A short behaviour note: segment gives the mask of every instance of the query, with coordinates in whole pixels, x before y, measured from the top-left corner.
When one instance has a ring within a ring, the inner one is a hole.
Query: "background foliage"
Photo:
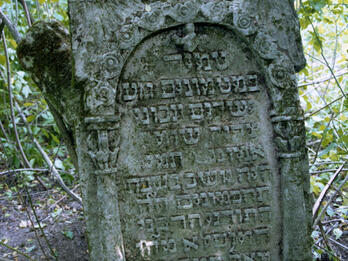
[[[348,92],[348,29],[348,0],[296,0],[294,4],[300,19],[304,49],[307,59],[307,66],[298,76],[301,103],[305,113],[311,177],[311,191],[313,195],[313,202],[317,202],[318,207],[313,218],[315,225],[313,235],[313,257],[318,258],[326,253],[337,261],[340,249],[348,251],[348,244],[338,242],[348,231],[348,195],[347,170],[348,135],[347,131],[348,121],[348,101],[346,96]],[[20,66],[16,54],[17,43],[9,31],[5,26],[4,30],[10,63],[11,78],[10,79],[14,102],[18,104],[20,109],[14,109],[19,138],[32,169],[47,169],[46,163],[40,153],[33,144],[33,138],[37,139],[51,159],[66,183],[71,186],[77,182],[73,167],[59,133],[52,116],[44,99],[30,77]],[[0,57],[0,172],[11,170],[26,168],[20,155],[11,118],[10,99],[8,88],[5,50],[1,43]],[[33,0],[25,1],[33,21],[56,19],[68,28],[67,0]],[[41,190],[36,177],[40,172],[33,170],[25,170],[21,174],[0,175],[0,195],[12,197],[26,186],[30,186],[32,190]],[[13,0],[1,0],[0,9],[16,26],[20,34],[24,35],[29,27],[21,1]],[[55,185],[50,176],[40,175],[41,179],[47,188]],[[22,110],[34,136],[29,133],[20,115]]]

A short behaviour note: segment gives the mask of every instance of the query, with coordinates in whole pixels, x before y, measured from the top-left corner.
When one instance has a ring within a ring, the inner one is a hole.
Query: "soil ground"
[[[57,204],[55,203],[63,197],[61,192],[53,190],[52,191],[41,193],[33,193],[32,198],[39,219],[49,244],[57,255],[57,260],[62,261],[82,261],[89,260],[88,255],[86,233],[82,207],[77,203],[68,198],[63,199]],[[23,206],[17,197],[10,198],[0,192],[0,241],[4,240],[7,245],[18,249],[28,255],[34,260],[47,260],[40,247],[36,236],[28,217],[27,208],[35,225],[37,225],[33,212],[28,202]],[[17,261],[28,260],[28,258],[24,257],[12,250],[0,245],[0,261],[7,260],[15,260]],[[42,246],[50,260],[55,260],[50,253],[48,246],[39,229],[36,229]]]

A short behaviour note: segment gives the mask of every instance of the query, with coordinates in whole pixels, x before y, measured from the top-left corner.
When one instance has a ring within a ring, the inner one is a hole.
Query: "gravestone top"
[[[298,100],[295,71],[303,67],[304,63],[297,18],[289,1],[185,1],[85,1],[69,0],[76,85],[84,89],[84,101],[80,124],[76,127],[80,174],[92,260],[179,260],[183,261],[268,260],[310,260],[310,210],[308,184],[308,162],[306,158],[304,124]]]

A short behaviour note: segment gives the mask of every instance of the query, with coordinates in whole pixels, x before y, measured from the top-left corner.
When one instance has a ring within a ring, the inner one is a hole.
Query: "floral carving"
[[[296,152],[301,151],[302,148],[304,148],[303,143],[304,143],[303,136],[304,127],[302,122],[301,121],[293,120],[285,120],[283,121],[276,122],[273,124],[273,128],[277,136],[275,140],[281,153],[292,153]]]
[[[188,1],[184,3],[179,3],[175,5],[174,9],[169,12],[169,15],[174,19],[179,22],[185,23],[189,22],[193,22],[192,21],[196,16],[198,14],[199,8],[196,3],[189,1]]]
[[[263,33],[259,33],[256,37],[254,44],[254,47],[262,58],[265,59],[272,59],[276,58],[277,52],[277,46],[271,39],[271,38]]]
[[[112,130],[114,131],[101,130],[96,131],[92,131],[87,138],[87,144],[88,154],[91,159],[96,170],[96,174],[109,174],[117,172],[117,161],[119,153],[119,149],[120,137],[118,131]]]
[[[241,32],[245,35],[247,35],[247,36],[255,33],[256,31],[256,23],[255,18],[253,18],[247,14],[245,13],[239,12],[238,14],[237,11],[234,15],[234,19],[233,17],[235,27]]]
[[[161,28],[165,21],[165,18],[161,10],[157,9],[156,11],[156,9],[149,12],[145,12],[142,17],[139,23],[139,26],[150,31],[155,31]]]
[[[228,11],[226,4],[223,2],[214,3],[213,1],[202,6],[201,11],[202,9],[202,12],[206,17],[215,22],[219,22],[223,20],[225,17],[227,13],[227,9]]]

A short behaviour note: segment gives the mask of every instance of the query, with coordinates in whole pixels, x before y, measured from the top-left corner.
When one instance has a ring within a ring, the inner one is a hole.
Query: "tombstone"
[[[89,240],[91,259],[129,261],[150,260],[211,261],[244,260],[311,260],[310,241],[311,220],[308,166],[305,145],[305,133],[302,112],[300,108],[295,75],[305,64],[296,14],[289,0],[242,1],[176,1],[91,1],[69,0],[75,76],[74,86],[84,89],[83,110],[76,130],[80,174]]]

